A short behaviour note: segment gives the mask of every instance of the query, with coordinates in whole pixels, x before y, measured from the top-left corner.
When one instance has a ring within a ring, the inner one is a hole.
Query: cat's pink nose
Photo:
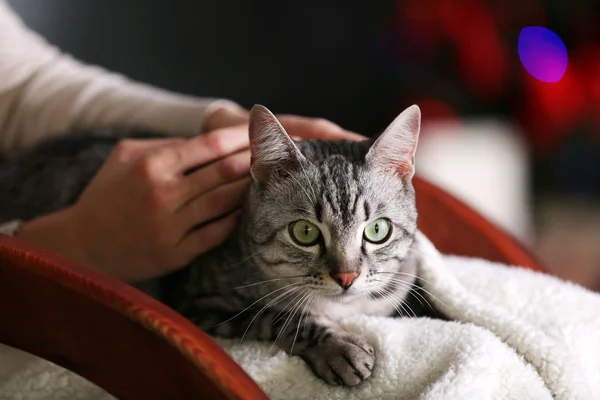
[[[359,276],[359,274],[355,272],[346,272],[342,273],[336,273],[331,275],[334,280],[343,288],[346,289],[350,287],[353,283],[355,279]]]

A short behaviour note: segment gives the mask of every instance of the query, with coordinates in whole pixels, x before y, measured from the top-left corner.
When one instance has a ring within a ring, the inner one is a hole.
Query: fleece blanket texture
[[[328,386],[316,378],[302,360],[280,352],[270,352],[270,344],[229,340],[217,340],[254,379],[272,399],[343,400],[376,399],[386,400],[413,399],[471,399],[475,400],[494,399],[574,399],[589,400],[600,399],[600,295],[547,275],[477,259],[441,255],[423,235],[419,234],[417,250],[420,256],[419,275],[430,302],[452,321],[445,321],[426,318],[391,318],[350,316],[342,322],[347,329],[366,335],[377,350],[377,360],[373,375],[369,380],[354,388]],[[22,400],[61,399],[107,400],[112,398],[94,385],[48,362],[5,346],[0,346],[0,399]]]

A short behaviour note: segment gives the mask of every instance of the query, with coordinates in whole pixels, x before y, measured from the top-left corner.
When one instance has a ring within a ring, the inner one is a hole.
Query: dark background
[[[9,0],[28,25],[65,50],[85,62],[97,64],[144,82],[183,93],[232,99],[247,107],[260,102],[277,113],[291,113],[328,118],[349,129],[368,135],[379,133],[402,109],[415,102],[421,107],[425,123],[440,119],[460,122],[481,118],[497,118],[514,123],[522,135],[530,156],[532,215],[537,227],[534,249],[553,273],[600,291],[600,0],[314,0],[183,0],[170,2],[154,0]],[[565,75],[556,83],[540,82],[523,68],[518,55],[518,39],[522,28],[541,25],[557,33],[565,44],[570,58]]]
[[[600,151],[600,45],[600,1],[590,0],[395,0],[358,1],[309,0],[301,1],[269,0],[184,0],[168,2],[155,0],[14,0],[10,2],[29,25],[66,51],[87,62],[98,64],[151,84],[188,94],[230,98],[247,107],[259,102],[279,113],[287,112],[328,118],[347,128],[370,136],[380,131],[405,107],[418,101],[426,118],[500,115],[516,121],[523,129],[533,157],[534,193],[573,196],[598,196],[600,187]],[[566,77],[555,85],[538,82],[524,71],[517,54],[517,40],[520,30],[527,25],[543,25],[558,33],[569,49],[570,63]],[[594,91],[582,94],[582,89],[595,87]]]
[[[373,133],[383,128],[389,122],[386,113],[394,114],[397,110],[389,108],[396,95],[382,77],[380,47],[382,28],[394,13],[396,3],[390,0],[364,1],[307,0],[303,1],[257,0],[177,1],[133,0],[15,0],[10,2],[30,26],[64,49],[82,60],[101,65],[142,81],[188,94],[231,98],[249,108],[255,103],[263,103],[276,112],[287,112],[324,117],[360,132]]]

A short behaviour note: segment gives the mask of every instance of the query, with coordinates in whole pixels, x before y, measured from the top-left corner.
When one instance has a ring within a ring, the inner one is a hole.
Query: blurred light
[[[441,12],[441,2],[444,0],[422,0],[410,1],[402,1],[398,3],[398,23],[404,26],[413,26],[419,28],[428,35],[430,39],[437,41],[443,37],[443,30],[440,22],[442,17]]]
[[[497,0],[490,4],[491,11],[494,16],[500,30],[506,35],[512,37],[518,35],[523,26],[531,25],[542,26],[546,25],[546,11],[540,0]]]
[[[468,88],[478,97],[487,101],[497,99],[506,88],[506,84],[508,77],[509,60],[505,47],[490,10],[485,4],[477,0],[462,0],[459,5],[455,1],[445,0],[442,5],[443,24],[448,34],[452,39],[457,49],[457,61],[460,72],[463,77]]]
[[[575,65],[585,85],[585,88],[587,92],[587,99],[588,103],[600,103],[600,72],[599,68],[600,64],[600,44],[589,42],[585,42],[578,46],[571,55],[569,66]]]
[[[555,151],[560,144],[564,136],[570,133],[585,112],[586,104],[585,86],[573,68],[569,67],[561,80],[555,84],[549,85],[524,72],[522,81],[524,85],[525,101],[520,111],[522,120],[526,122],[533,135],[532,140],[534,145],[539,152]]]
[[[582,86],[586,93],[585,102],[583,107],[590,126],[589,134],[596,142],[600,137],[600,74],[599,70],[600,60],[600,43],[588,42],[584,42],[577,47],[571,54],[569,65],[569,70],[573,66],[578,72]]]
[[[456,112],[448,104],[436,99],[422,99],[415,102],[420,106],[424,122],[442,121],[448,124],[460,124],[460,120]]]
[[[568,61],[568,57],[566,48],[563,42],[557,34],[546,28],[542,27],[526,27],[521,30],[518,41],[518,51],[521,62],[526,70],[534,77],[539,80],[545,82],[557,82],[562,79],[567,67]]]

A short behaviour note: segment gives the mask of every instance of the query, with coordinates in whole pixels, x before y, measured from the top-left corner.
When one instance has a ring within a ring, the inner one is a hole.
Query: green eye
[[[310,222],[305,220],[300,220],[290,224],[289,230],[290,235],[297,244],[304,246],[309,246],[314,245],[318,241],[321,236],[321,232],[317,226]]]
[[[365,227],[364,234],[364,239],[372,243],[376,244],[380,244],[386,241],[389,237],[391,233],[391,226],[390,221],[384,218],[380,218],[370,223]]]

